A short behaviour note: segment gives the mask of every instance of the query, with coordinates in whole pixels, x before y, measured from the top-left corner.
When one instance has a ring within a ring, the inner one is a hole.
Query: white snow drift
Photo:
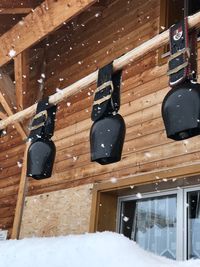
[[[193,260],[186,262],[178,262],[166,259],[147,252],[140,248],[133,242],[121,235],[109,232],[102,233],[77,235],[63,237],[45,238],[34,238],[19,240],[0,241],[0,267],[120,267],[124,266],[143,267],[200,267],[200,260]]]

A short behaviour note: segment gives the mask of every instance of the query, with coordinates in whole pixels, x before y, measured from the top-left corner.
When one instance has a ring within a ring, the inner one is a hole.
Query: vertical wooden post
[[[22,169],[20,182],[18,191],[18,195],[14,219],[12,232],[11,237],[13,239],[18,239],[19,237],[21,224],[23,212],[25,198],[27,185],[27,178],[26,174],[27,168],[27,157],[28,151],[30,144],[30,142],[27,142],[26,145],[23,161],[23,165]]]
[[[92,203],[91,207],[90,220],[89,231],[90,233],[94,233],[97,229],[98,222],[97,220],[99,213],[100,197],[100,191],[99,191],[95,188],[93,188],[92,193]]]
[[[21,53],[17,55],[14,59],[14,64],[15,78],[15,82],[16,100],[16,104],[19,111],[25,109],[27,106],[27,97],[26,95],[28,91],[29,73],[29,55],[28,50],[26,50]]]

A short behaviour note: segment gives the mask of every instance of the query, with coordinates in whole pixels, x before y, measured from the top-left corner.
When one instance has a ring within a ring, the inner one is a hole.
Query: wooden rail
[[[162,33],[145,42],[139,46],[135,48],[113,62],[114,68],[115,71],[120,70],[128,64],[138,59],[148,53],[164,45],[168,42],[169,38],[169,30],[167,30]],[[98,75],[98,71],[95,71],[87,76],[58,92],[50,96],[49,101],[52,104],[56,104],[67,98],[72,95],[96,82]],[[6,118],[6,119],[0,121],[0,129],[3,129],[9,125],[18,122],[22,121],[27,118],[29,118],[35,114],[36,110],[37,104],[32,105],[32,106]],[[188,18],[189,28],[200,27],[200,12],[199,12]]]

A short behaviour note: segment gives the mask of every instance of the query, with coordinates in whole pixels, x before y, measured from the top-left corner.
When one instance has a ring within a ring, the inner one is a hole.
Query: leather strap
[[[169,83],[171,87],[177,86],[177,85],[182,83],[187,80],[196,80],[197,71],[196,54],[197,48],[196,50],[197,36],[196,30],[194,30],[189,33],[188,28],[188,21],[187,16],[185,19],[174,25],[170,26],[170,50],[171,54],[170,58],[168,62],[168,70],[167,75],[169,75]]]
[[[182,82],[186,79],[187,79],[188,69],[188,59],[189,53],[185,51],[189,51],[189,46],[188,25],[188,21],[186,17],[185,19],[176,24],[171,26],[170,29],[170,48],[171,56],[168,63],[169,68],[168,71],[169,78],[169,82],[171,86],[174,86]]]
[[[121,71],[118,72],[113,74],[113,64],[111,63],[100,69],[98,73],[97,88],[95,91],[93,106],[91,116],[92,121],[96,121],[108,115],[118,111],[120,107],[120,93],[121,75]]]
[[[44,99],[38,102],[36,113],[36,114],[33,118],[32,123],[29,129],[30,129],[30,131],[29,138],[33,141],[37,140],[39,138],[50,139],[53,135],[54,131],[55,119],[57,106],[55,105],[50,105],[47,98]]]

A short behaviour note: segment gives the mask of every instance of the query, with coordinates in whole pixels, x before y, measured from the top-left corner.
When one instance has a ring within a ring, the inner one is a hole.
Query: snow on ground
[[[120,267],[124,266],[129,267],[129,266],[138,267],[200,267],[200,260],[193,260],[186,262],[178,262],[166,259],[147,252],[142,249],[132,241],[119,234],[108,232],[101,233],[80,235],[70,235],[65,237],[43,238],[34,238],[19,240],[9,240],[0,242],[0,267]]]

